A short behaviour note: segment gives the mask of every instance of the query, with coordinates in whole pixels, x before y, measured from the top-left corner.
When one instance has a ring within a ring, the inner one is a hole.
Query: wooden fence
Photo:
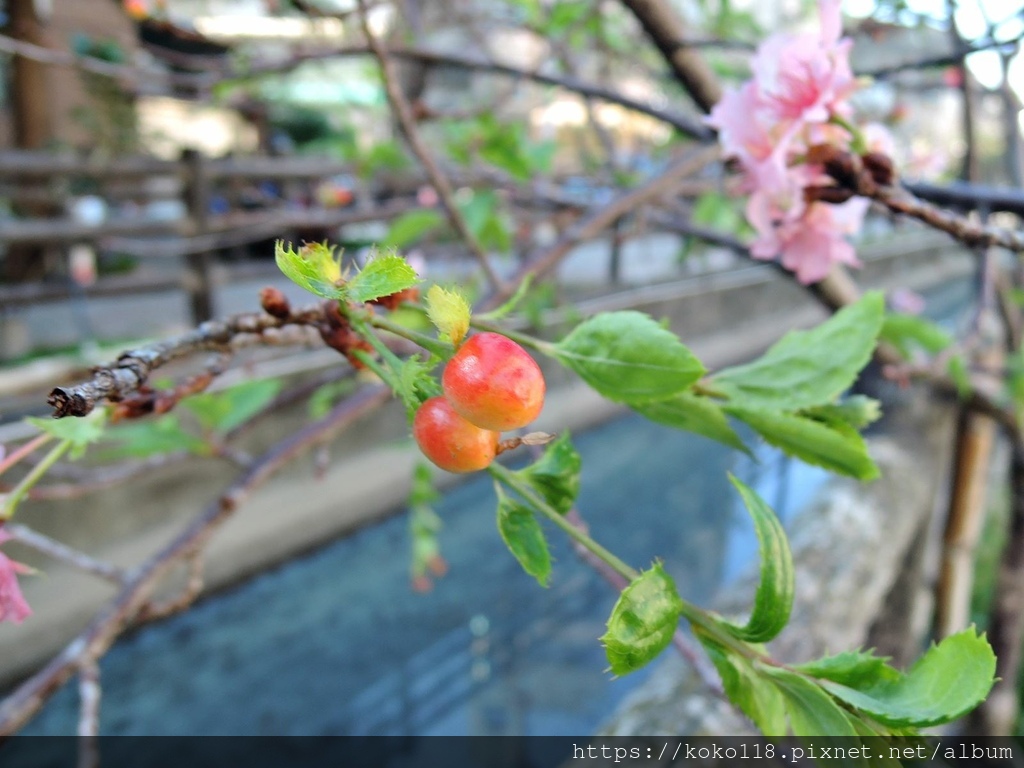
[[[75,244],[89,244],[101,251],[120,253],[141,259],[184,258],[188,268],[183,276],[107,276],[82,289],[88,296],[159,291],[182,286],[189,293],[193,319],[198,322],[211,317],[211,269],[215,253],[278,237],[297,239],[332,237],[343,225],[390,219],[416,206],[412,198],[395,198],[381,205],[365,199],[348,207],[326,207],[317,199],[316,188],[320,181],[351,172],[351,167],[325,158],[244,157],[214,160],[190,151],[174,162],[148,157],[97,158],[79,154],[26,151],[0,151],[0,197],[35,214],[25,218],[0,218],[0,251],[19,246],[34,246],[52,253],[62,253]],[[70,280],[0,284],[0,308],[65,298],[77,289]],[[65,209],[67,201],[81,194],[94,194],[104,200],[110,213],[98,223],[82,222]],[[243,196],[265,182],[273,183],[276,192],[246,208]],[[143,207],[163,201],[172,216],[146,216]],[[211,205],[216,195],[222,200],[219,212]]]

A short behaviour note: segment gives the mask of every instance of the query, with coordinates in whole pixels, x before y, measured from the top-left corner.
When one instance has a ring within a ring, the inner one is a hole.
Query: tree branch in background
[[[273,474],[298,456],[332,438],[359,418],[378,407],[392,397],[389,389],[379,385],[366,388],[338,405],[325,417],[283,440],[268,450],[175,538],[156,554],[131,572],[131,578],[84,630],[42,669],[25,681],[0,704],[0,736],[9,736],[19,731],[53,694],[85,663],[99,659],[149,602],[150,596],[178,560],[191,557],[202,550],[215,532],[253,492]]]
[[[702,112],[707,113],[720,99],[722,94],[721,85],[716,75],[711,71],[698,51],[686,40],[683,24],[675,10],[666,0],[622,0],[623,5],[635,15],[647,35],[661,52],[672,71],[675,78],[691,97]]]
[[[869,69],[860,69],[855,72],[856,75],[870,77],[880,80],[884,80],[902,72],[949,66],[962,65],[964,55],[995,49],[1001,51],[1007,48],[1015,48],[1024,37],[1018,36],[1007,40],[999,40],[991,39],[969,43],[963,40],[963,45],[959,52],[924,56],[897,64]]]
[[[866,162],[860,156],[826,145],[811,148],[816,162],[820,162],[826,172],[842,189],[875,201],[895,213],[919,220],[935,229],[945,232],[970,248],[1002,247],[1017,253],[1024,253],[1024,234],[982,224],[937,207],[916,197],[904,188],[891,183],[892,169]]]
[[[396,74],[387,52],[369,25],[367,4],[365,0],[359,0],[361,26],[369,44],[378,61],[386,94],[408,144],[425,169],[452,226],[477,260],[492,289],[500,295],[507,296],[510,292],[494,269],[487,254],[463,217],[456,204],[450,182],[440,169],[418,132],[411,107],[399,88]]]
[[[98,741],[100,726],[100,708],[102,693],[100,670],[96,659],[86,658],[78,665],[79,685],[79,720],[77,729],[79,756],[77,768],[97,768],[101,765]]]
[[[720,156],[717,145],[692,151],[677,161],[662,173],[637,188],[623,193],[601,208],[597,208],[574,224],[555,244],[532,257],[513,279],[514,284],[518,284],[529,275],[541,276],[552,269],[579,243],[592,238],[611,226],[621,217],[637,210],[640,206],[672,193],[680,182]],[[499,303],[499,297],[491,296],[483,304],[486,309]]]
[[[56,560],[119,585],[125,584],[126,572],[121,568],[97,559],[37,532],[21,524],[7,522],[3,528],[16,541]]]

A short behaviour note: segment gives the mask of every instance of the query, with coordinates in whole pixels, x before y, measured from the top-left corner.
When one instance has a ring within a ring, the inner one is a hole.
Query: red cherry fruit
[[[460,348],[446,366],[442,379],[444,394],[458,414],[481,428],[503,431],[524,427],[535,419],[543,407],[545,384],[540,367],[519,344],[500,334],[485,332],[470,337]]]
[[[413,423],[413,435],[423,454],[431,461],[442,469],[455,473],[468,473],[486,468],[495,459],[499,437],[497,432],[483,429],[471,423],[456,413],[449,402],[443,397],[434,397],[424,402],[416,413]]]

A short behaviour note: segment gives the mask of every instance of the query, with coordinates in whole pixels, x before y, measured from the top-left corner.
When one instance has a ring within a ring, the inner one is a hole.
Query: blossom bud
[[[260,295],[260,300],[263,310],[274,317],[281,319],[287,318],[291,311],[289,301],[282,291],[274,287],[268,286],[261,290]]]
[[[875,152],[871,152],[864,154],[861,158],[865,169],[869,172],[874,181],[878,184],[888,186],[894,182],[895,172],[892,159],[883,153]]]

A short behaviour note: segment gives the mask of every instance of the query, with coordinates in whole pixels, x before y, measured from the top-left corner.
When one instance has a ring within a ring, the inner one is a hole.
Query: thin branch
[[[859,156],[828,146],[821,151],[826,155],[822,159],[825,170],[841,187],[879,203],[895,213],[911,217],[950,235],[970,248],[1001,247],[1017,253],[1024,253],[1024,234],[989,226],[939,208],[918,198],[903,187],[878,182]]]
[[[708,665],[706,659],[693,645],[689,637],[677,628],[673,635],[673,645],[694,671],[704,686],[716,696],[724,698],[724,691],[719,677]],[[622,592],[628,585],[628,581],[578,542],[573,542],[573,549],[577,556],[603,578],[618,592]],[[589,533],[589,528],[576,508],[572,508],[565,516],[569,523],[585,533]]]
[[[220,527],[249,496],[272,475],[299,455],[329,439],[358,419],[390,399],[391,392],[381,385],[365,389],[334,408],[328,416],[290,436],[267,451],[216,500],[166,546],[132,572],[131,579],[79,635],[42,669],[25,681],[0,704],[0,737],[15,734],[75,672],[82,659],[101,657],[146,604],[151,593],[177,561],[201,550]]]
[[[176,596],[167,600],[159,602],[150,601],[141,608],[135,618],[137,622],[142,622],[165,618],[188,608],[200,594],[204,585],[203,570],[203,561],[201,552],[197,550],[188,557],[187,572],[187,580],[184,589]]]
[[[0,474],[2,474],[54,438],[47,433],[43,433],[20,446],[9,454],[0,459]]]
[[[1005,40],[990,39],[964,44],[963,48],[954,53],[936,54],[925,56],[893,65],[888,65],[871,69],[858,70],[855,74],[859,76],[865,76],[883,80],[905,71],[960,65],[964,56],[982,51],[1015,47],[1024,37],[1024,35]]]
[[[117,566],[94,558],[89,555],[35,531],[21,524],[7,523],[3,529],[15,540],[56,560],[119,585],[123,585],[127,579],[125,570]]]
[[[245,313],[232,316],[222,321],[207,321],[195,329],[163,341],[123,353],[114,363],[96,368],[90,380],[71,387],[58,387],[51,392],[47,402],[55,409],[54,418],[88,415],[103,400],[121,401],[141,389],[153,371],[171,361],[195,352],[207,350],[222,352],[230,350],[237,337],[248,335],[260,336],[269,330],[282,328],[289,325],[316,325],[324,320],[322,304],[280,318],[264,313]]]
[[[601,208],[597,208],[574,224],[556,243],[532,257],[513,279],[512,283],[517,285],[530,274],[540,276],[552,269],[581,242],[595,237],[623,216],[632,212],[642,205],[655,200],[672,192],[683,179],[719,157],[718,146],[700,148],[687,154],[663,172],[637,188],[623,193]],[[490,296],[484,301],[482,309],[492,308],[500,303],[500,296]]]
[[[923,182],[904,183],[904,187],[911,193],[920,198],[936,204],[966,210],[984,209],[991,213],[1000,212],[1009,212],[1024,217],[1024,194],[1018,189],[983,185],[960,181],[956,181],[948,184],[940,185]]]
[[[132,84],[145,78],[158,78],[178,87],[207,91],[216,85],[234,80],[250,80],[255,77],[286,73],[307,62],[346,57],[372,55],[373,51],[367,44],[301,52],[284,61],[253,62],[244,69],[224,73],[220,71],[197,74],[171,73],[150,73],[140,68],[113,64],[100,59],[54,51],[0,35],[0,49],[45,64],[78,68]],[[629,110],[644,114],[672,126],[683,134],[705,141],[713,139],[713,132],[694,117],[650,104],[604,86],[572,77],[523,68],[477,57],[411,48],[394,48],[387,51],[392,58],[419,62],[424,65],[442,66],[503,74],[518,80],[527,80],[566,89],[584,96],[619,105]]]
[[[29,491],[28,498],[34,500],[70,500],[103,490],[161,468],[175,464],[194,455],[188,451],[182,450],[148,457],[144,459],[102,467],[91,466],[84,469],[80,478],[65,482],[38,485]],[[78,469],[77,465],[67,465],[57,464],[49,474],[53,475],[57,469],[63,474],[73,468]]]
[[[450,182],[441,170],[419,134],[411,108],[401,89],[389,55],[369,25],[366,0],[358,0],[362,27],[369,45],[378,61],[386,94],[408,144],[426,171],[451,224],[478,262],[492,289],[501,295],[508,295],[509,291],[494,269],[487,254],[457,207]]]
[[[99,744],[98,739],[100,727],[100,706],[102,695],[99,666],[94,658],[88,657],[81,660],[78,666],[80,707],[77,731],[78,741],[78,768],[98,768],[100,764]]]
[[[718,78],[708,66],[698,51],[688,44],[682,20],[670,3],[665,0],[621,0],[622,4],[637,18],[646,34],[659,50],[670,68],[675,78],[702,111],[706,113],[720,100],[722,93],[721,85]]]
[[[37,45],[5,35],[0,35],[0,52],[25,58],[40,63],[61,66],[72,67],[113,79],[130,82],[135,80],[140,72],[137,68],[114,63],[94,57],[78,55]]]

